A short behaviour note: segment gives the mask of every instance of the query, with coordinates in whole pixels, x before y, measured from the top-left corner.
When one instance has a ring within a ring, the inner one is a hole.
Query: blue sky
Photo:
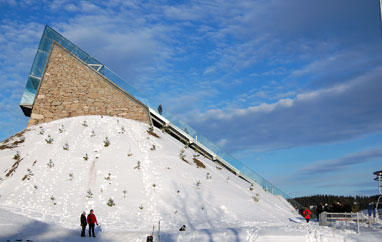
[[[130,1],[124,0],[102,1],[72,1],[68,0],[42,1],[25,0],[17,1],[0,0],[0,75],[1,79],[0,100],[0,140],[25,128],[28,120],[22,113],[19,104],[29,71],[45,24],[49,25],[110,68],[144,93],[172,112],[286,192],[292,196],[319,194],[371,195],[377,193],[377,185],[371,172],[382,169],[382,40],[378,0],[312,0],[160,1]]]

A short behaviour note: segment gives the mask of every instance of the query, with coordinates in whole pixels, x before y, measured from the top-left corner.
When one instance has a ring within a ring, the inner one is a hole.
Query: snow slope
[[[286,241],[317,241],[322,236],[318,230],[301,223],[301,218],[283,198],[266,192],[259,186],[250,184],[209,160],[200,156],[169,135],[153,128],[159,138],[148,133],[149,126],[132,120],[102,116],[87,116],[59,120],[38,126],[34,126],[0,144],[0,214],[4,217],[19,217],[12,224],[29,219],[35,227],[39,224],[47,230],[52,225],[67,232],[69,237],[61,236],[62,241],[73,241],[73,237],[79,229],[79,217],[82,211],[88,212],[92,207],[101,226],[97,229],[102,240],[119,241],[143,241],[146,236],[151,233],[154,225],[157,232],[159,220],[161,224],[161,241],[265,241],[274,235]],[[19,226],[22,233],[0,233],[0,238],[15,238],[19,235],[29,235]],[[179,227],[184,224],[189,228],[185,233],[178,232]],[[202,162],[206,168],[197,167],[194,158]],[[0,228],[6,229],[9,224],[0,220]],[[36,234],[38,241],[51,241]]]

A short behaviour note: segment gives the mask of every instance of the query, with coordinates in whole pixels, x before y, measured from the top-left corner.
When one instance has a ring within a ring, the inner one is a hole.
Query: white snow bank
[[[131,120],[101,116],[87,116],[59,120],[29,128],[26,132],[0,145],[0,193],[0,214],[5,223],[0,225],[0,238],[15,238],[19,235],[33,235],[38,241],[49,240],[50,234],[57,230],[63,231],[62,241],[73,241],[72,238],[78,236],[80,214],[93,208],[102,229],[99,233],[105,241],[142,241],[161,220],[162,241],[265,241],[290,238],[295,241],[305,238],[309,241],[326,241],[321,239],[332,237],[332,234],[321,235],[317,226],[300,223],[300,217],[283,198],[266,192],[258,185],[253,186],[211,161],[197,154],[169,135],[155,128],[154,132],[161,137],[155,137],[149,134],[147,125]],[[196,167],[194,158],[203,163],[207,168]],[[179,227],[184,224],[189,228],[186,232],[178,232]],[[337,236],[335,241],[343,241],[341,236]],[[41,231],[40,235],[34,235],[34,231]],[[15,221],[6,219],[15,216]],[[22,214],[23,218],[13,215]]]

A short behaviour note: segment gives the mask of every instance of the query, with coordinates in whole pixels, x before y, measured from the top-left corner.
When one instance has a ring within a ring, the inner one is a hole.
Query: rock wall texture
[[[57,43],[53,43],[50,55],[33,107],[28,126],[49,122],[55,120],[69,117],[89,115],[103,115],[127,118],[146,123],[151,124],[150,114],[147,107],[113,84],[92,68],[67,51]]]

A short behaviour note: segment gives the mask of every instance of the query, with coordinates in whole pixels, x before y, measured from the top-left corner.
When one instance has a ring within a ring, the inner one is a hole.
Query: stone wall
[[[56,43],[53,43],[50,55],[33,107],[28,126],[44,123],[63,118],[88,115],[104,115],[127,118],[150,124],[151,123],[150,114],[148,108],[144,105],[113,84],[100,74]]]

